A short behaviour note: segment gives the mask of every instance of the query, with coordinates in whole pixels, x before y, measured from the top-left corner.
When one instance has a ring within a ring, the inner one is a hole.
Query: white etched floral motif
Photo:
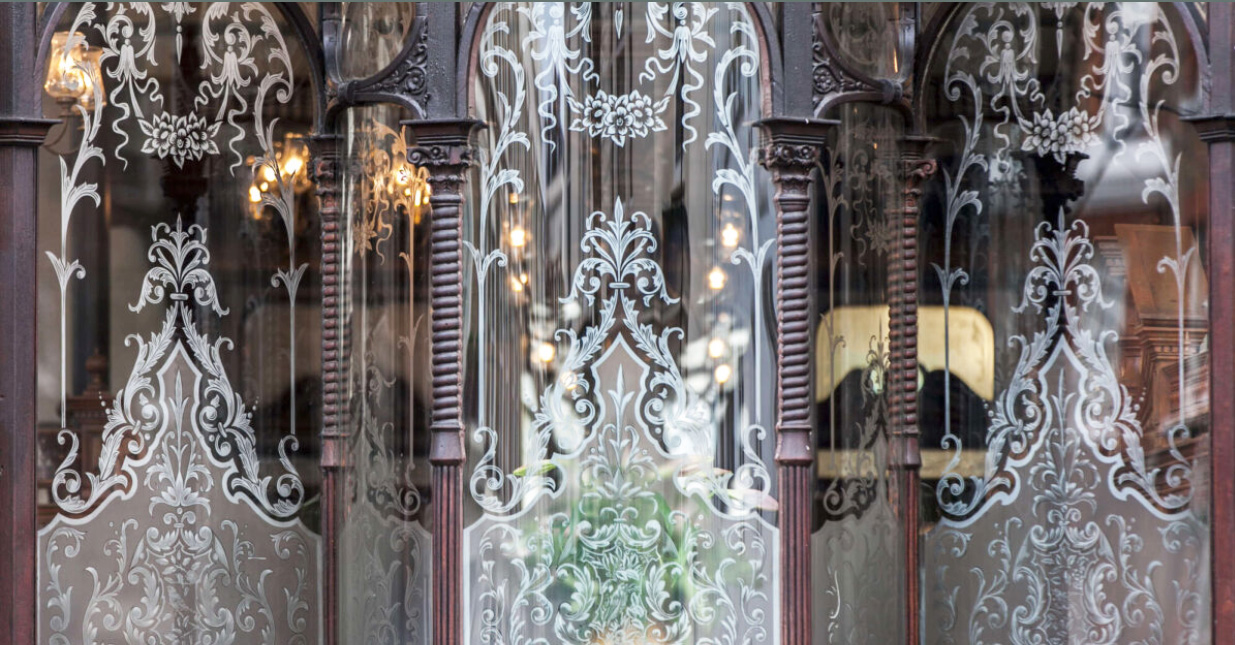
[[[756,85],[761,66],[756,28],[742,5],[666,5],[658,14],[611,5],[498,3],[478,39],[478,104],[490,125],[482,151],[478,208],[464,224],[465,276],[477,362],[477,419],[470,437],[480,457],[469,459],[469,491],[483,513],[465,531],[465,622],[469,642],[776,642],[776,528],[765,520],[778,508],[764,453],[772,437],[749,381],[740,388],[699,387],[701,371],[678,366],[694,349],[683,328],[660,324],[665,313],[685,306],[686,285],[671,284],[660,244],[670,220],[636,210],[627,194],[613,194],[603,211],[555,189],[573,168],[556,162],[583,146],[615,152],[667,141],[682,143],[717,171],[707,204],[741,224],[739,243],[713,255],[713,262],[749,266],[753,280],[763,285],[775,244],[762,225],[768,222],[751,152],[759,139],[749,124],[759,109],[743,92]],[[490,321],[489,307],[529,311],[520,333],[540,344],[537,364],[508,386],[495,376],[510,352],[487,347],[495,337],[509,338],[510,331]],[[623,39],[649,19],[650,57],[632,61],[638,79],[608,74],[591,57],[613,44],[610,31],[579,27],[594,19],[599,11]],[[592,214],[561,219],[579,247],[563,250],[554,243],[558,209],[576,204]],[[710,81],[706,141],[696,133],[702,90]],[[755,316],[747,299],[715,305]],[[557,252],[571,264],[569,271],[539,261]],[[764,327],[756,341],[743,339],[740,351],[771,342]],[[504,393],[495,415],[493,391],[519,387],[522,394]],[[492,276],[504,269],[512,274],[508,290]],[[754,308],[763,309],[766,289],[755,289]],[[531,233],[513,244],[516,225]],[[722,414],[737,424],[720,431]],[[544,285],[559,285],[546,298]]]
[[[276,189],[262,195],[262,204],[274,208],[287,225],[289,250],[294,251],[294,198],[276,158],[273,123],[267,123],[264,111],[270,98],[283,105],[292,100],[294,78],[289,50],[273,15],[263,3],[210,3],[204,10],[201,23],[205,78],[198,83],[191,108],[183,114],[168,112],[156,55],[159,11],[169,13],[174,21],[179,56],[187,17],[198,11],[191,3],[109,3],[102,13],[96,3],[83,3],[72,22],[62,64],[91,79],[92,99],[75,107],[82,121],[80,145],[72,155],[71,165],[61,157],[60,252],[47,251],[60,285],[61,334],[61,410],[66,410],[67,374],[66,304],[71,278],[85,278],[85,267],[67,255],[70,222],[84,201],[93,201],[96,208],[102,203],[98,184],[83,179],[92,160],[104,166],[108,159],[98,142],[106,107],[114,117],[107,119],[118,141],[110,156],[127,168],[124,150],[131,143],[126,123],[135,118],[144,136],[141,152],[182,165],[220,152],[216,137],[225,123],[234,132],[228,142],[234,155],[233,172],[246,158],[237,147],[251,132],[263,153],[252,161],[255,172],[268,168],[276,174]],[[97,68],[71,59],[69,52],[86,42],[84,33],[92,29],[103,38]],[[297,265],[292,251],[288,267],[277,272],[273,279],[286,287],[291,302],[307,265]],[[288,352],[289,370],[295,374],[295,350]],[[212,115],[198,112],[207,102],[217,109]],[[294,330],[294,306],[288,327]],[[104,90],[104,78],[109,79],[110,91]]]
[[[1032,115],[1032,122],[1023,123],[1022,128],[1025,134],[1022,143],[1022,150],[1033,152],[1040,156],[1051,156],[1061,164],[1065,162],[1067,153],[1082,152],[1090,145],[1096,141],[1096,132],[1100,125],[1100,116],[1088,114],[1074,107],[1054,118],[1050,109]]]
[[[206,233],[204,228],[195,224],[184,230],[182,219],[178,216],[175,230],[165,223],[156,224],[152,233],[152,243],[148,255],[148,261],[157,264],[148,271],[142,283],[142,290],[137,303],[129,305],[130,311],[139,312],[148,304],[160,304],[168,294],[172,299],[183,300],[188,299],[200,306],[210,306],[218,316],[227,315],[228,311],[220,306],[213,277],[208,270],[210,255],[206,243]]]
[[[660,116],[668,106],[668,98],[656,102],[636,90],[624,95],[610,95],[601,89],[595,96],[586,96],[582,103],[568,99],[571,110],[577,114],[570,127],[571,131],[584,131],[594,138],[608,138],[619,146],[624,146],[627,138],[637,139],[647,137],[649,133],[666,130],[666,126]]]
[[[182,167],[186,160],[193,161],[202,159],[204,155],[217,155],[219,151],[213,139],[218,132],[221,123],[210,124],[193,113],[183,117],[164,112],[156,115],[149,121],[138,121],[143,132],[147,137],[141,148],[143,153],[151,154],[159,158],[170,158],[178,167]]]

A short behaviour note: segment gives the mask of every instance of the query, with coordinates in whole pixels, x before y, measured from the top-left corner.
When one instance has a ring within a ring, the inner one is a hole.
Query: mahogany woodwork
[[[433,391],[430,462],[432,466],[433,525],[432,622],[433,643],[443,645],[462,644],[462,581],[463,485],[462,472],[465,456],[461,395],[463,339],[462,232],[463,191],[467,172],[473,161],[472,134],[480,125],[479,121],[446,119],[404,122],[409,136],[408,163],[427,170],[427,180],[432,190],[430,199],[431,245],[431,354]]]
[[[1229,3],[1209,3],[1209,39],[1212,76],[1209,116],[1192,120],[1209,147],[1209,224],[1208,237],[1210,338],[1210,478],[1212,547],[1212,635],[1216,644],[1235,644],[1235,178],[1235,10]]]
[[[777,211],[777,410],[776,421],[777,443],[775,458],[779,499],[781,599],[781,644],[786,645],[809,645],[812,636],[811,557],[811,508],[816,477],[811,422],[814,389],[812,385],[813,364],[812,340],[815,317],[811,305],[811,198],[814,179],[828,131],[838,122],[808,119],[770,119],[759,122],[766,135],[759,162],[771,172]]]
[[[339,197],[341,135],[317,135],[310,138],[311,174],[319,204],[318,210],[321,224],[321,276],[322,284],[321,307],[322,414],[320,463],[322,469],[321,506],[321,531],[323,554],[322,579],[326,581],[322,593],[325,610],[323,618],[324,645],[334,645],[338,642],[339,535],[343,522],[344,462],[348,430],[346,388],[347,381],[348,327],[341,314],[341,304],[346,295],[345,277],[341,275],[343,237],[347,224],[343,222]]]
[[[905,643],[920,643],[921,599],[919,585],[919,488],[921,464],[918,419],[917,315],[918,307],[918,233],[922,184],[937,171],[936,161],[920,158],[926,139],[912,138],[906,141],[903,156],[903,204],[891,216],[896,218],[897,241],[890,253],[888,296],[890,314],[889,327],[889,429],[893,443],[889,466],[896,482],[896,498],[902,534],[904,577]]]
[[[33,3],[0,4],[0,116],[0,303],[0,427],[0,529],[0,589],[6,590],[0,599],[0,643],[33,643],[36,635],[36,370],[37,329],[36,325],[37,271],[37,150],[54,121],[41,119],[41,75],[37,71],[37,6]]]

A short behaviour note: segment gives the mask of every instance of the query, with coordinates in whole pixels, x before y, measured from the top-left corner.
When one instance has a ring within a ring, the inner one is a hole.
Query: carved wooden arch
[[[826,17],[822,9],[834,3],[813,3],[812,75],[813,113],[816,118],[824,118],[832,108],[846,103],[861,102],[888,106],[898,111],[907,122],[912,122],[911,105],[906,85],[894,79],[875,78],[852,66],[829,30],[825,28]],[[900,3],[913,6],[915,23],[919,9],[918,3]],[[911,39],[909,50],[914,50],[913,39],[915,35],[912,31],[908,35]],[[890,43],[894,48],[897,43]]]
[[[935,12],[921,30],[914,47],[913,70],[912,78],[914,85],[911,100],[914,132],[925,132],[925,113],[924,98],[929,80],[929,71],[941,46],[946,46],[944,39],[960,11],[967,7],[969,3],[949,2]],[[1188,37],[1187,45],[1202,75],[1200,87],[1203,110],[1209,110],[1213,70],[1210,69],[1208,49],[1208,26],[1196,3],[1190,2],[1172,2],[1167,4],[1172,6]]]
[[[762,108],[764,118],[778,116],[782,111],[784,79],[781,48],[771,13],[766,2],[744,2],[758,32],[761,60],[760,82],[763,91]],[[473,3],[465,19],[459,43],[456,78],[460,80],[457,90],[456,114],[461,118],[469,117],[474,111],[474,97],[471,90],[477,67],[481,28],[496,3],[492,2]]]
[[[321,131],[326,113],[326,92],[327,88],[322,47],[312,22],[304,12],[299,3],[279,2],[264,3],[272,5],[291,27],[296,42],[302,47],[309,65],[313,100],[314,104],[312,128],[314,132]],[[45,70],[51,41],[62,16],[68,8],[79,3],[57,2],[47,4],[40,18],[38,52],[36,60],[36,69]]]

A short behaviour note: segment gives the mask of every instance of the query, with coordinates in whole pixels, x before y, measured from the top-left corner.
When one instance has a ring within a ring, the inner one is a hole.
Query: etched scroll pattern
[[[180,221],[154,224],[147,258],[151,265],[129,310],[164,309],[158,330],[128,335],[124,344],[135,349],[134,364],[108,408],[99,444],[88,443],[65,419],[68,297],[74,279],[86,280],[85,266],[68,254],[71,223],[101,207],[104,187],[89,178],[111,162],[126,171],[136,149],[169,172],[201,173],[214,156],[229,155],[232,175],[241,166],[270,181],[257,206],[277,215],[287,236],[288,265],[272,274],[270,283],[288,294],[288,374],[296,375],[295,300],[308,265],[295,261],[295,194],[275,142],[277,120],[267,112],[293,101],[293,58],[271,8],[260,3],[85,3],[74,7],[62,66],[90,76],[93,99],[73,106],[81,126],[77,149],[60,156],[60,233],[58,250],[47,253],[59,282],[61,429],[58,438],[68,454],[55,471],[50,494],[60,512],[40,533],[40,638],[51,643],[142,642],[317,642],[319,634],[319,540],[298,518],[306,502],[305,485],[291,458],[297,450],[295,387],[289,391],[290,434],[272,437],[268,447],[253,420],[253,401],[245,401],[225,367],[227,354],[239,348],[214,331],[230,312],[216,287],[205,226]],[[185,37],[197,38],[200,75],[187,72]],[[98,48],[97,65],[71,59],[67,53],[75,47]],[[81,451],[98,449],[97,469],[82,472],[77,465]],[[101,129],[106,123],[115,146],[104,151]],[[171,47],[173,30],[176,64],[160,58]],[[173,101],[172,91],[188,92],[187,100]]]
[[[693,454],[679,454],[661,447],[682,442],[712,444],[712,423],[695,423],[691,411],[661,397],[684,390],[670,343],[683,332],[678,327],[659,330],[639,319],[643,308],[654,298],[670,301],[660,267],[646,256],[657,247],[647,214],[638,212],[627,215],[620,199],[609,214],[594,212],[581,246],[590,256],[576,268],[569,300],[583,299],[595,307],[601,290],[599,322],[579,336],[567,328],[558,333],[570,342],[566,362],[578,378],[568,383],[554,382],[541,397],[541,410],[565,409],[574,423],[594,429],[566,453],[549,456],[531,468],[520,484],[528,487],[520,511],[510,515],[488,514],[465,530],[470,572],[466,623],[473,643],[528,642],[546,626],[562,642],[761,642],[773,638],[777,612],[771,571],[777,561],[777,542],[767,540],[771,527],[757,514],[715,517],[706,502],[714,468]],[[552,482],[554,474],[579,489],[564,497]],[[719,476],[736,478],[739,489],[755,484],[747,472]],[[545,411],[537,413],[537,427],[543,431],[555,422]],[[594,400],[584,396],[593,390],[601,395]],[[674,427],[675,436],[656,435]]]
[[[64,414],[67,391],[67,299],[72,278],[85,279],[86,271],[78,260],[69,258],[67,241],[73,215],[89,200],[98,208],[102,202],[98,184],[84,180],[93,161],[105,166],[109,156],[98,144],[101,125],[108,121],[120,141],[110,155],[127,167],[124,151],[130,142],[123,125],[134,118],[146,136],[141,149],[160,158],[170,155],[177,166],[219,149],[215,138],[224,124],[232,135],[225,144],[233,153],[232,173],[246,160],[237,146],[251,135],[262,152],[249,160],[252,174],[274,177],[272,189],[261,194],[260,205],[278,213],[287,234],[288,265],[271,276],[271,285],[283,287],[289,299],[288,338],[296,337],[295,300],[308,263],[296,263],[294,233],[296,228],[295,195],[275,148],[275,120],[267,120],[266,103],[270,98],[282,105],[291,102],[294,84],[291,56],[273,14],[261,3],[213,3],[203,8],[200,24],[204,78],[197,86],[192,113],[145,115],[152,105],[163,106],[167,100],[152,68],[158,66],[155,52],[158,11],[150,3],[113,3],[101,15],[97,3],[84,3],[72,21],[62,64],[92,78],[93,101],[75,106],[82,123],[82,139],[70,163],[60,157],[60,228],[59,253],[47,252],[57,276],[60,292],[60,374],[62,442],[79,443],[77,435],[67,428]],[[60,483],[81,480],[66,461],[57,471],[53,493],[59,506],[76,514],[99,503],[116,480],[112,478],[141,445],[118,441],[103,448],[108,459],[99,461],[105,470],[97,476],[103,485],[90,487],[88,498],[78,498],[79,486],[64,489]],[[85,32],[95,31],[103,38],[98,69],[69,57],[68,51],[87,44]],[[163,3],[161,9],[172,14],[182,36],[184,18],[197,10],[181,3]],[[273,502],[269,509],[276,517],[287,517],[297,509]],[[287,353],[289,374],[297,374],[294,343]],[[291,391],[290,426],[295,434],[295,388]],[[158,285],[148,284],[143,296],[163,293]],[[197,113],[207,104],[217,107],[213,117]],[[131,419],[125,422],[141,433],[144,420]],[[241,458],[253,461],[248,470],[256,469],[256,458],[241,452]],[[105,102],[103,74],[111,81]],[[189,280],[195,272],[186,269]]]
[[[526,189],[514,155],[532,150],[532,139],[519,129],[528,95],[520,53],[502,45],[517,15],[530,22],[529,34],[519,41],[525,55],[535,61],[556,61],[562,65],[546,67],[532,82],[542,98],[550,94],[541,84],[555,81],[565,97],[570,91],[568,81],[598,82],[585,48],[590,10],[575,4],[537,3],[532,9],[505,2],[494,8],[481,38],[478,59],[479,71],[494,84],[498,108],[490,144],[482,149],[477,234],[463,243],[471,259],[476,286],[483,295],[491,272],[507,266],[508,256],[492,239],[490,219],[500,212],[501,196],[518,198]],[[712,81],[715,129],[706,136],[704,148],[727,154],[728,166],[718,168],[712,186],[714,196],[734,198],[743,210],[745,234],[729,259],[735,265],[746,266],[755,284],[765,285],[766,269],[775,252],[775,240],[761,237],[752,151],[744,145],[734,112],[738,91],[731,77],[754,78],[760,69],[758,40],[754,25],[740,3],[724,3],[731,15],[732,46],[721,51],[707,29],[720,9],[697,3],[648,4],[647,10],[647,43],[666,35],[675,40],[646,62],[639,82],[653,82],[660,74],[671,74],[668,92],[678,92],[689,106],[676,123],[692,138],[695,130],[688,124],[702,109],[689,97],[708,83],[698,68],[717,50]],[[554,491],[555,481],[536,472],[506,473],[497,465],[497,431],[488,424],[486,378],[479,378],[479,427],[472,432],[474,441],[486,447],[483,457],[470,474],[472,497],[489,512],[505,513],[534,496]],[[748,458],[736,469],[737,479],[711,472],[705,486],[717,494],[716,508],[740,514],[751,512],[770,498],[772,479],[762,458]],[[592,413],[589,401],[564,398],[564,391],[575,392],[576,382],[551,385],[556,391],[542,395],[535,417],[533,454],[539,463],[549,459],[555,428],[583,427]],[[665,382],[664,399],[654,413],[668,426],[683,429],[680,437],[701,432],[712,423],[703,401],[691,398],[678,373]],[[623,229],[589,229],[584,238],[585,245],[606,240],[612,252],[623,255],[654,249],[655,241],[622,223],[610,223]],[[740,432],[744,456],[754,455],[757,438],[765,436],[763,374],[757,368],[754,379],[755,423]],[[586,333],[579,351],[568,353],[560,369],[573,374],[590,359],[588,343],[601,343],[612,313],[602,304],[602,324]],[[767,329],[763,318],[770,290],[754,289],[755,363],[761,360]],[[648,257],[613,263],[613,272],[645,272],[656,263]],[[663,129],[651,99],[635,90],[626,98],[637,96],[649,108],[647,134]],[[589,298],[604,284],[595,275],[573,286]],[[588,127],[569,128],[609,139],[614,145],[625,145],[614,133],[625,130],[592,133]],[[477,299],[478,328],[486,329],[487,297]],[[664,287],[640,276],[635,283],[645,295]],[[480,365],[486,365],[487,341],[483,332],[477,342]],[[725,490],[737,480],[752,490]],[[542,103],[537,110],[546,128],[543,111],[550,108]],[[613,124],[598,116],[602,131]],[[603,260],[594,258],[584,263],[600,267]],[[650,243],[651,249],[626,248]],[[667,358],[671,350],[655,346]],[[661,25],[667,22],[677,26],[671,31]],[[690,444],[679,444],[676,449],[684,452]],[[557,76],[544,76],[555,68]]]
[[[1148,461],[1136,405],[1107,354],[1120,340],[1101,312],[1114,307],[1104,292],[1087,223],[1061,210],[1036,228],[1020,303],[1002,315],[1017,315],[1036,330],[1009,338],[1016,361],[1005,390],[996,394],[986,431],[984,475],[975,477],[959,474],[963,439],[952,429],[950,399],[945,398],[943,448],[952,455],[935,493],[943,518],[925,540],[927,639],[940,643],[1143,642],[1202,642],[1206,639],[1207,527],[1192,507],[1197,467],[1179,448],[1193,433],[1182,421],[1162,430],[1167,446],[1161,458]],[[959,155],[944,171],[943,259],[934,264],[945,308],[969,280],[968,267],[952,264],[954,228],[959,219],[1003,216],[988,209],[982,186],[1016,184],[1024,171],[1016,155],[1024,152],[1066,167],[1104,137],[1112,141],[1116,158],[1131,157],[1154,173],[1143,184],[1142,201],[1151,208],[1167,207],[1175,233],[1175,252],[1159,260],[1158,271],[1173,276],[1178,304],[1178,356],[1188,356],[1184,335],[1188,273],[1200,269],[1196,246],[1184,248],[1179,158],[1159,118],[1167,100],[1158,98],[1181,79],[1180,52],[1167,9],[1143,5],[1054,3],[1050,6],[979,3],[959,15],[947,54],[942,91],[948,102],[973,109],[960,115]],[[1076,84],[1063,92],[1076,106],[1052,109],[1046,105],[1056,88],[1044,88],[1038,77],[1038,58],[1044,51],[1038,30],[1040,12],[1051,12],[1060,38],[1068,21],[1077,18],[1084,37],[1050,48],[1085,61]]]
[[[95,642],[172,643],[194,638],[206,642],[315,642],[318,540],[299,520],[278,521],[299,509],[305,492],[287,454],[298,446],[294,435],[279,442],[279,461],[287,472],[277,477],[259,474],[249,410],[229,383],[220,355],[232,342],[200,333],[193,306],[218,308],[212,276],[207,272],[206,229],[195,225],[185,230],[178,219],[176,228],[161,223],[152,228],[151,262],[167,262],[150,270],[139,303],[166,306],[161,328],[146,341],[135,334],[128,339],[138,346],[138,357],[128,381],[112,403],[100,461],[101,476],[86,474],[93,490],[115,488],[120,494],[108,496],[95,508],[61,502],[61,508],[90,510],[85,516],[58,515],[39,535],[45,643]],[[156,296],[151,284],[164,270],[186,276],[189,262],[195,272],[192,280],[173,281]],[[57,473],[57,485],[75,493],[80,483],[71,470]],[[123,442],[138,457],[119,466],[116,446]],[[288,575],[271,576],[276,562]],[[215,519],[221,502],[228,515]]]

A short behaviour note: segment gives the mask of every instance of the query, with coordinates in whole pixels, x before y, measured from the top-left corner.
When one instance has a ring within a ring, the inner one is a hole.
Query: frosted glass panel
[[[924,448],[942,452],[941,468],[923,478],[932,490],[922,514],[928,523],[923,551],[926,639],[931,642],[1091,643],[1209,642],[1208,445],[1207,171],[1205,147],[1181,117],[1197,112],[1200,79],[1185,31],[1170,5],[1052,3],[967,5],[950,25],[931,73],[928,121],[943,172],[928,201],[921,244],[923,305],[943,308],[942,324],[920,327],[920,343],[938,357],[924,360],[921,418]]]
[[[48,643],[145,642],[311,643],[319,639],[321,614],[317,522],[318,319],[317,230],[304,141],[312,118],[307,59],[275,5],[218,3],[104,4],[71,4],[60,21],[47,72],[46,112],[62,121],[41,153],[39,347],[39,640]]]
[[[762,115],[761,51],[754,23],[742,4],[498,3],[481,26],[474,82],[477,114],[487,123],[465,229],[468,435],[468,520],[465,532],[465,626],[469,642],[606,642],[639,643],[776,642],[778,636],[776,494],[771,473],[774,410],[773,273],[775,230],[768,177],[755,161],[759,137],[752,123]]]

